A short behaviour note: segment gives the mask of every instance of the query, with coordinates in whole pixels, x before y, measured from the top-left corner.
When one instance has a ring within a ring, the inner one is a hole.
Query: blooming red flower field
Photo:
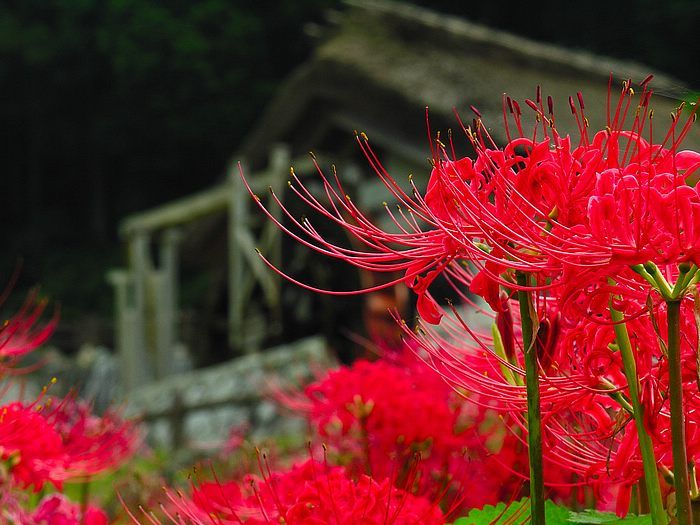
[[[404,323],[405,336],[428,364],[453,386],[516,422],[518,433],[528,445],[533,523],[544,522],[544,464],[549,461],[595,490],[607,485],[617,486],[617,513],[627,514],[632,487],[643,484],[654,524],[665,523],[674,515],[682,523],[690,523],[690,498],[697,498],[695,404],[698,393],[696,290],[700,199],[696,185],[700,153],[681,148],[696,119],[697,104],[681,105],[671,116],[670,125],[658,127],[652,108],[651,76],[640,83],[638,94],[628,80],[615,95],[611,76],[605,129],[591,131],[582,93],[569,97],[568,108],[578,126],[579,136],[562,136],[557,129],[554,101],[537,90],[534,99],[525,101],[526,110],[534,113],[535,127],[525,130],[521,104],[504,95],[503,112],[507,144],[496,144],[476,108],[471,126],[458,121],[475,152],[475,158],[455,158],[452,135],[446,144],[439,135],[432,141],[432,171],[425,194],[413,185],[408,193],[387,173],[362,133],[357,142],[376,173],[399,203],[397,213],[386,207],[393,229],[382,229],[372,223],[346,195],[338,176],[328,177],[317,167],[324,191],[317,197],[292,173],[291,190],[317,214],[338,225],[364,249],[346,248],[327,241],[307,218],[299,222],[290,215],[278,226],[311,249],[369,271],[405,273],[402,280],[416,293],[420,320],[415,331]],[[482,334],[464,323],[456,308],[439,304],[430,291],[438,279],[452,287],[456,296],[476,308],[470,294],[478,295],[492,308],[493,332]],[[659,478],[673,480],[676,511],[665,503]]]

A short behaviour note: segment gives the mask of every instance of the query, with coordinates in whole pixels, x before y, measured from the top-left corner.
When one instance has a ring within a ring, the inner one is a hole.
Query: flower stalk
[[[639,394],[639,385],[635,358],[623,313],[613,308],[611,297],[610,306],[610,312],[614,327],[617,343],[623,363],[624,371],[628,384],[630,399],[633,408],[633,412],[643,464],[644,478],[650,512],[653,525],[666,525],[668,521],[664,507],[660,487],[655,455],[652,441],[644,426],[644,416]]]
[[[669,393],[670,403],[672,447],[674,471],[674,485],[676,493],[676,516],[679,525],[689,525],[692,521],[692,514],[688,478],[688,469],[686,448],[685,421],[683,406],[683,398],[680,353],[680,300],[666,301],[667,307],[668,340]]]
[[[644,266],[645,271],[665,301],[667,308],[667,317],[668,339],[667,346],[669,385],[669,393],[671,424],[671,434],[674,476],[674,485],[676,496],[676,517],[678,525],[689,525],[693,522],[690,494],[683,400],[682,371],[680,351],[680,311],[681,301],[689,286],[697,281],[698,273],[698,268],[695,264],[683,263],[679,264],[679,274],[675,284],[671,286],[666,280],[655,264],[648,261]]]
[[[531,521],[532,525],[545,525],[544,501],[543,460],[539,376],[539,369],[535,341],[538,319],[532,303],[531,292],[525,289],[528,285],[528,276],[521,272],[517,272],[517,282],[521,288],[518,292],[519,307],[520,309],[526,378],[528,438],[528,446],[530,477],[530,491]]]

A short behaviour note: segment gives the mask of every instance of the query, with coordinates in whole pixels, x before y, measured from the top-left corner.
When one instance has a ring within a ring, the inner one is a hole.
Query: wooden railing
[[[246,324],[247,307],[256,284],[262,289],[264,302],[273,310],[279,306],[279,277],[265,267],[255,253],[255,247],[262,249],[273,263],[279,263],[281,255],[280,232],[270,220],[261,226],[259,237],[253,234],[250,210],[251,200],[240,177],[238,162],[230,165],[225,182],[212,188],[154,209],[127,217],[121,224],[120,232],[128,251],[127,267],[110,271],[107,276],[115,291],[115,345],[121,360],[122,382],[126,391],[155,379],[166,377],[173,372],[175,350],[182,347],[178,333],[179,254],[178,245],[183,225],[212,214],[226,213],[228,218],[227,248],[228,308],[228,342],[236,354],[254,351],[259,334],[250,334]],[[269,186],[281,188],[288,177],[291,160],[288,146],[278,145],[272,148],[267,170],[245,174],[254,191],[264,198]]]

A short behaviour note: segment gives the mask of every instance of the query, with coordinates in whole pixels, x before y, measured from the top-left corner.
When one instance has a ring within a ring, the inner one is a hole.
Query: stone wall
[[[304,421],[278,405],[270,396],[271,386],[276,385],[302,385],[313,379],[312,370],[324,370],[335,363],[328,356],[323,338],[312,337],[254,354],[248,355],[220,365],[172,376],[127,392],[127,415],[141,417],[147,425],[149,444],[171,448],[204,448],[218,445],[224,442],[232,428],[248,428],[250,439],[259,440],[276,435],[298,435],[305,432]]]

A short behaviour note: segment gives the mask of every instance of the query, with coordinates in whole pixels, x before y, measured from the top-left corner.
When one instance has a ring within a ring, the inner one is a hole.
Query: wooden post
[[[249,214],[250,197],[240,177],[238,162],[230,165],[226,181],[221,185],[152,210],[128,217],[120,227],[121,234],[126,240],[129,251],[129,270],[122,310],[124,319],[129,318],[133,324],[122,338],[121,345],[125,354],[130,352],[129,360],[140,359],[139,371],[144,378],[165,377],[171,370],[171,351],[177,340],[178,267],[177,238],[177,227],[213,213],[228,211],[228,266],[227,270],[229,311],[227,320],[229,346],[236,352],[251,352],[264,335],[261,329],[249,329],[249,304],[261,302],[252,296],[258,285],[262,288],[266,305],[273,313],[273,320],[264,325],[264,330],[275,331],[281,324],[279,276],[269,270],[257,257],[254,248],[259,246],[274,265],[280,266],[282,262],[281,237],[277,227],[270,221],[264,224],[261,238],[254,236]],[[267,169],[254,175],[248,173],[253,188],[263,196],[268,185],[275,187],[281,199],[285,190],[284,181],[289,174],[290,148],[286,145],[277,145],[271,150]],[[154,267],[151,252],[151,235],[162,234],[158,268]],[[275,205],[269,208],[278,220],[282,220],[283,214]]]
[[[177,332],[176,328],[178,287],[178,243],[180,236],[179,231],[174,228],[170,228],[161,236],[160,247],[158,277],[155,281],[155,299],[154,310],[156,337],[155,349],[156,353],[155,368],[157,377],[162,378],[172,373],[172,353],[177,340]]]
[[[144,381],[151,380],[153,373],[152,352],[149,352],[149,326],[146,299],[149,271],[151,267],[149,252],[150,242],[148,234],[143,231],[136,231],[129,240],[130,292],[130,318],[131,332],[130,343],[125,348],[126,352],[131,354],[126,359],[130,362],[138,363],[139,375]]]
[[[131,280],[129,272],[125,270],[113,270],[108,273],[108,280],[114,288],[115,294],[115,344],[120,364],[121,382],[125,392],[145,383],[147,378],[143,364],[143,357],[133,351],[136,336],[137,316],[130,302]]]
[[[229,256],[229,343],[232,349],[246,353],[254,351],[253,338],[245,331],[246,306],[250,300],[251,293],[257,282],[262,286],[266,301],[276,319],[266,329],[277,330],[281,323],[280,299],[279,295],[280,281],[278,276],[264,267],[252,251],[257,241],[261,243],[266,255],[272,264],[280,266],[282,261],[281,244],[281,236],[277,226],[270,221],[263,228],[262,238],[255,242],[250,227],[248,204],[250,198],[241,180],[238,165],[233,163],[229,171],[229,185],[231,190],[229,212],[228,244]],[[288,175],[291,159],[290,148],[284,144],[276,144],[271,151],[267,168],[268,180],[280,194],[284,191],[283,183]],[[282,220],[282,211],[274,205],[269,208],[275,219]],[[257,182],[251,174],[251,184]]]

